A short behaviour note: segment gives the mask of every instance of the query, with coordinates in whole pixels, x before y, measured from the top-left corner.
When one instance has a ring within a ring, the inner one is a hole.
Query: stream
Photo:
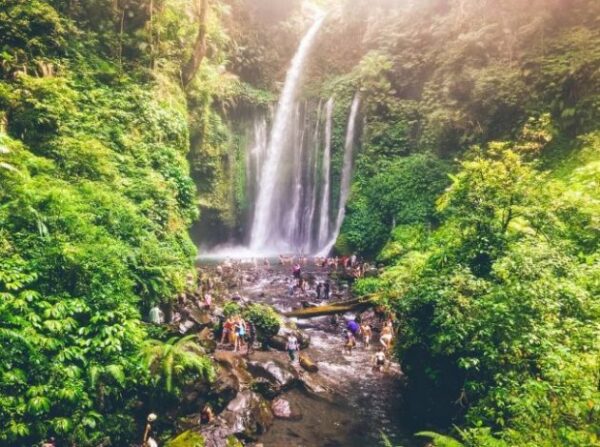
[[[379,344],[376,332],[370,347],[365,347],[360,340],[351,355],[342,352],[344,330],[346,319],[355,318],[353,314],[346,314],[334,323],[329,315],[308,319],[289,319],[287,324],[294,324],[311,337],[310,347],[304,350],[320,368],[318,373],[330,389],[330,398],[318,398],[297,390],[286,392],[285,397],[302,416],[299,420],[276,419],[272,427],[258,441],[266,447],[368,447],[381,445],[382,432],[388,437],[394,446],[413,447],[420,445],[414,438],[403,410],[402,389],[403,376],[399,365],[391,361],[384,372],[373,371],[373,356]],[[240,264],[238,273],[239,281],[228,293],[239,292],[243,299],[269,304],[282,313],[300,307],[303,301],[316,302],[315,284],[327,280],[328,272],[308,262],[303,268],[303,275],[309,279],[305,294],[301,292],[289,293],[292,282],[291,265],[282,266],[274,259],[272,265],[255,267],[249,264]],[[348,284],[332,281],[332,291],[335,300],[349,298]],[[198,265],[203,269],[214,269],[215,261],[205,260]],[[269,353],[280,356],[283,361],[287,358],[284,353]]]

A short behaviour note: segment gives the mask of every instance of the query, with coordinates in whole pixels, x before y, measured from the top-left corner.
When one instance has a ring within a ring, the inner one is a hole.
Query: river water
[[[317,398],[296,389],[285,394],[293,409],[303,414],[300,420],[286,420],[276,419],[273,426],[259,441],[266,447],[368,447],[381,445],[382,432],[389,438],[394,446],[413,447],[420,445],[412,436],[413,431],[408,427],[408,419],[403,411],[402,388],[403,378],[399,364],[392,362],[383,374],[372,370],[372,358],[378,345],[377,334],[370,347],[364,347],[360,341],[351,355],[342,353],[343,340],[342,335],[346,320],[355,316],[348,314],[334,323],[329,316],[300,320],[288,320],[286,324],[295,325],[311,336],[310,347],[304,351],[318,364],[320,377],[331,390],[327,398]],[[290,294],[291,267],[276,265],[270,267],[242,265],[238,276],[245,279],[228,292],[239,291],[242,297],[251,301],[270,304],[282,313],[301,306],[303,300],[316,301],[314,284],[327,279],[327,273],[317,266],[305,265],[302,272],[312,280],[305,293]],[[333,282],[332,292],[338,294],[335,300],[349,298],[348,285]]]

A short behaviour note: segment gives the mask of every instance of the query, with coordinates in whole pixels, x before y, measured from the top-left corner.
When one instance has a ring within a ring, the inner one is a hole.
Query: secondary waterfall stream
[[[350,115],[348,121],[344,150],[343,166],[341,179],[340,192],[337,217],[335,223],[335,228],[330,240],[321,250],[319,254],[324,257],[330,252],[338,236],[344,219],[346,203],[349,195],[351,183],[354,144],[356,124],[356,120],[360,103],[360,95],[357,93],[354,97],[351,107]]]

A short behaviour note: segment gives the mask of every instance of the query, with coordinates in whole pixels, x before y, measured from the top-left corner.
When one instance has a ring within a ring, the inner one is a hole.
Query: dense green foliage
[[[256,331],[257,339],[262,342],[266,341],[278,333],[281,325],[281,320],[279,316],[271,306],[265,305],[258,303],[253,303],[244,310],[243,314],[244,318],[251,322],[255,325]]]
[[[357,89],[361,91],[365,126],[346,218],[336,246],[340,252],[357,251],[388,265],[380,278],[360,281],[355,288],[358,293],[378,293],[398,318],[400,327],[397,354],[408,377],[408,402],[417,421],[443,425],[455,422],[466,428],[455,433],[468,446],[589,446],[599,444],[600,406],[598,358],[600,344],[598,223],[600,186],[598,131],[600,88],[599,65],[598,3],[584,0],[569,2],[486,2],[466,1],[380,2],[341,4],[332,16],[333,28],[322,42],[312,76],[325,97],[332,93],[349,99]],[[436,445],[459,445],[448,438],[436,437]],[[363,36],[349,42],[331,36]]]
[[[361,92],[361,122],[351,195],[336,251],[355,252],[386,265],[382,276],[357,282],[357,293],[376,293],[399,320],[396,353],[407,375],[407,402],[419,423],[434,422],[458,439],[426,432],[436,445],[496,446],[598,446],[600,425],[600,220],[600,3],[594,0],[479,1],[475,0],[324,0],[317,2],[330,10],[306,76],[304,96],[310,110],[335,96],[331,203],[337,204],[348,110],[354,93]],[[305,24],[298,1],[212,0],[207,22],[208,55],[185,93],[181,87],[181,68],[189,58],[197,29],[195,0],[0,0],[0,341],[0,445],[19,447],[56,435],[61,445],[127,445],[135,439],[146,414],[160,403],[174,410],[185,387],[198,381],[211,382],[215,371],[194,337],[167,338],[141,320],[153,304],[167,303],[184,289],[196,252],[186,233],[201,211],[203,240],[239,233],[246,209],[244,160],[251,117],[268,109]],[[255,304],[243,309],[228,303],[225,315],[240,313],[255,324],[261,341],[277,333],[281,323],[272,308]]]
[[[437,419],[465,413],[465,422],[470,429],[461,433],[467,445],[520,445],[543,446],[568,445],[596,445],[600,419],[597,360],[600,353],[600,305],[598,301],[600,265],[597,251],[599,182],[597,135],[581,142],[580,153],[594,154],[581,166],[559,178],[545,175],[524,159],[519,143],[492,143],[483,150],[473,150],[461,164],[451,186],[438,201],[438,209],[443,217],[442,225],[434,231],[418,230],[409,241],[394,238],[402,249],[387,247],[394,255],[394,263],[377,282],[385,303],[396,311],[401,323],[398,351],[404,369],[410,378],[409,391],[419,397],[421,405],[415,409],[422,416]]]
[[[31,445],[53,435],[63,444],[97,445],[103,442],[126,446],[148,409],[139,404],[163,386],[171,392],[182,367],[210,379],[210,363],[201,355],[184,354],[191,344],[147,342],[147,330],[141,319],[152,304],[171,300],[184,286],[186,277],[192,270],[195,251],[186,231],[197,215],[194,184],[189,177],[186,156],[189,145],[186,99],[169,71],[181,58],[166,49],[167,32],[153,56],[160,69],[149,71],[149,53],[138,50],[149,39],[146,6],[127,1],[115,9],[103,2],[87,2],[98,18],[77,7],[78,2],[14,1],[0,2],[0,337],[3,346],[0,364],[0,445]],[[152,351],[152,362],[168,362],[176,370],[145,368],[142,357],[146,350]],[[155,2],[157,19],[167,20],[170,2]],[[125,30],[117,33],[120,16],[127,16]],[[182,15],[176,23],[183,28],[186,19]]]

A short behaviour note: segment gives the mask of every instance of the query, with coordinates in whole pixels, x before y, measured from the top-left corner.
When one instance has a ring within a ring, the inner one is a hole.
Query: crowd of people
[[[162,324],[167,320],[171,323],[177,323],[185,320],[190,305],[208,310],[213,306],[213,294],[219,296],[227,294],[230,301],[243,301],[239,291],[245,282],[252,282],[257,280],[265,270],[271,270],[271,262],[267,259],[252,258],[244,260],[227,259],[211,270],[201,271],[196,282],[190,277],[189,292],[178,297],[178,304],[168,318],[158,305],[154,305],[149,312],[149,321],[156,324]],[[305,255],[293,256],[280,255],[278,259],[280,266],[289,266],[291,275],[287,281],[288,295],[312,296],[319,301],[343,296],[343,289],[336,288],[328,274],[324,280],[315,280],[318,272],[339,272],[341,268],[350,276],[357,278],[362,276],[366,270],[372,268],[368,264],[360,261],[355,255],[338,257],[317,257],[313,259],[313,268],[318,268],[317,272],[310,269],[308,259]],[[253,324],[238,314],[225,318],[221,325],[220,344],[222,348],[228,348],[236,352],[252,353],[256,339],[256,329]],[[373,330],[370,324],[352,319],[348,321],[343,332],[343,353],[350,355],[357,345],[357,340],[361,341],[364,348],[370,349],[373,336]],[[379,334],[379,345],[373,358],[374,370],[383,371],[394,335],[392,321],[388,320],[381,327]],[[292,362],[298,362],[299,342],[292,333],[287,340],[286,349]],[[334,315],[331,321],[337,325],[338,317]]]
[[[223,322],[220,344],[224,346],[231,346],[234,352],[241,352],[244,350],[247,355],[252,354],[256,340],[256,329],[254,324],[250,321],[246,320],[240,315],[232,315]]]
[[[361,340],[365,349],[369,349],[371,345],[371,341],[373,337],[373,331],[370,324],[352,319],[347,321],[343,336],[344,340],[343,353],[351,355],[353,350],[357,345],[357,339]],[[373,358],[373,369],[382,373],[387,362],[387,356],[392,345],[393,335],[393,324],[391,319],[387,319],[381,329],[379,340],[380,346]]]

